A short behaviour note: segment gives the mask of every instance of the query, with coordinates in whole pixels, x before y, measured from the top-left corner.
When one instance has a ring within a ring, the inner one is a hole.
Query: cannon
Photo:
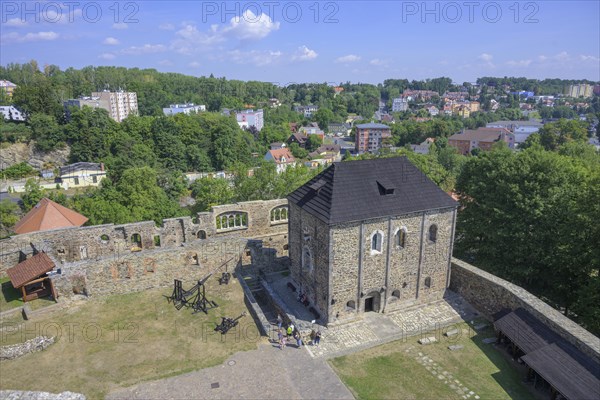
[[[238,325],[239,321],[242,317],[246,315],[246,314],[245,310],[241,315],[234,319],[227,317],[222,317],[222,319],[221,323],[216,326],[214,330],[219,332],[223,335],[227,333],[230,329]]]

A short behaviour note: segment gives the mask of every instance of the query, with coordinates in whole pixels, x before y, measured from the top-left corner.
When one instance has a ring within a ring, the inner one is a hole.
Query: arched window
[[[397,230],[395,235],[394,238],[394,244],[397,249],[402,249],[405,247],[406,243],[406,235],[407,233],[405,228],[402,228]]]
[[[427,288],[431,288],[431,277],[426,277],[424,283],[425,287]]]
[[[346,309],[349,310],[354,310],[356,309],[355,302],[354,300],[351,300],[346,303]]]
[[[429,231],[428,238],[431,243],[435,243],[437,240],[437,235],[438,229],[437,225],[433,224],[429,227]]]
[[[313,263],[311,250],[306,246],[303,247],[302,256],[302,268],[309,272],[312,272],[313,268]]]
[[[400,298],[400,290],[397,289],[392,292],[392,296],[393,300],[396,300]]]
[[[230,212],[221,214],[216,217],[216,223],[217,231],[235,229],[242,229],[247,228],[248,224],[248,218],[247,213],[243,212]]]
[[[197,238],[200,239],[206,239],[206,232],[203,230],[199,230],[197,233]]]
[[[383,237],[383,233],[380,231],[375,231],[371,237],[371,254],[374,254],[381,253],[382,249]]]
[[[142,248],[142,244],[141,235],[137,233],[131,235],[131,243],[133,247]]]
[[[279,206],[271,210],[270,217],[271,222],[274,223],[287,222],[288,220],[288,206]]]

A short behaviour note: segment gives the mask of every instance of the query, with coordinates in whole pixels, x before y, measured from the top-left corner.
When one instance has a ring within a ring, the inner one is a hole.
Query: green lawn
[[[22,300],[21,291],[14,288],[8,277],[0,278],[0,312],[6,311],[14,308],[23,306],[25,304]],[[34,310],[50,305],[55,304],[55,301],[50,297],[46,297],[27,302],[31,309]]]
[[[481,343],[482,338],[493,336],[493,331],[489,329],[476,333],[468,328],[468,324],[459,324],[463,329],[463,334],[459,339],[442,337],[439,343],[423,346],[418,344],[415,338],[390,343],[350,355],[333,359],[331,363],[334,369],[358,399],[463,399],[456,391],[460,386],[454,380],[475,393],[470,399],[477,395],[482,399],[534,399],[529,391],[521,382],[523,377],[511,361],[492,345]],[[432,359],[435,364],[418,363],[415,358],[424,356]],[[451,343],[465,346],[462,350],[451,351],[447,348]],[[451,379],[438,379],[442,372],[453,375]],[[426,364],[430,369],[435,366],[438,372],[434,375],[427,369]],[[451,383],[457,388],[450,388]]]
[[[162,295],[170,295],[173,289],[158,289],[124,295],[118,295],[102,298],[92,298],[77,305],[26,321],[19,321],[13,316],[0,321],[5,329],[0,340],[1,346],[25,341],[41,334],[58,336],[57,342],[44,351],[31,354],[15,360],[0,362],[0,389],[35,390],[58,392],[67,390],[83,393],[90,399],[100,399],[113,388],[129,386],[144,380],[157,379],[219,364],[234,352],[254,349],[261,339],[251,316],[242,318],[238,327],[223,337],[213,330],[221,316],[235,317],[247,310],[244,303],[242,289],[235,279],[229,285],[221,286],[211,281],[207,293],[209,299],[217,302],[219,307],[208,311],[208,315],[201,313],[193,315],[191,309],[184,308],[178,311]]]

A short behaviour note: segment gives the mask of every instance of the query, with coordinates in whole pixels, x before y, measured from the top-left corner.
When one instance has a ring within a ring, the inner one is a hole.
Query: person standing
[[[294,338],[296,339],[297,344],[297,348],[300,348],[302,345],[302,340],[299,332],[296,330],[294,334]]]
[[[314,343],[318,346],[320,342],[321,337],[321,333],[320,330],[318,330],[315,335]]]
[[[277,320],[278,328],[281,329],[283,320],[280,314],[277,314]]]

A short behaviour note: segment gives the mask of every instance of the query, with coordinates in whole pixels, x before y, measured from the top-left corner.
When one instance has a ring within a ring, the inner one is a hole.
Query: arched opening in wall
[[[270,213],[270,220],[272,224],[287,222],[288,220],[288,206],[280,206],[273,208]]]
[[[289,245],[288,244],[284,244],[286,245],[283,245],[283,250],[287,251],[289,249]]]
[[[425,288],[431,288],[431,277],[426,277],[424,281],[424,284]]]
[[[429,228],[429,232],[428,237],[429,242],[434,243],[438,240],[437,239],[438,228],[436,224],[432,224]]]
[[[397,289],[392,292],[391,299],[389,300],[394,301],[395,301],[399,300],[400,296],[400,290]]]
[[[349,311],[354,311],[356,308],[356,304],[354,300],[351,300],[346,303],[346,310]]]
[[[105,234],[104,234],[100,236],[100,242],[103,244],[107,244],[109,241],[109,236]]]
[[[381,296],[379,291],[372,291],[365,296],[364,301],[364,312],[379,312],[380,310],[380,298]]]
[[[159,235],[155,235],[153,238],[155,248],[156,247],[160,247],[161,245],[161,240]]]
[[[207,232],[203,230],[199,230],[196,235],[198,239],[199,239],[203,240],[207,238],[206,233]]]
[[[236,229],[244,229],[248,227],[248,214],[244,212],[230,212],[228,213],[224,213],[217,216],[215,221],[217,231],[229,230]]]
[[[371,254],[377,254],[381,253],[382,249],[383,238],[383,234],[381,231],[377,231],[372,234],[371,239]]]
[[[133,234],[132,234],[130,239],[132,247],[131,246],[131,251],[140,251],[142,248],[142,242],[141,235],[137,233]]]
[[[405,247],[406,243],[406,236],[407,232],[406,232],[405,228],[400,228],[396,233],[394,237],[394,243],[397,249],[402,249]]]
[[[313,264],[312,253],[310,249],[306,246],[303,247],[302,256],[302,269],[305,270],[310,273],[313,269]]]

